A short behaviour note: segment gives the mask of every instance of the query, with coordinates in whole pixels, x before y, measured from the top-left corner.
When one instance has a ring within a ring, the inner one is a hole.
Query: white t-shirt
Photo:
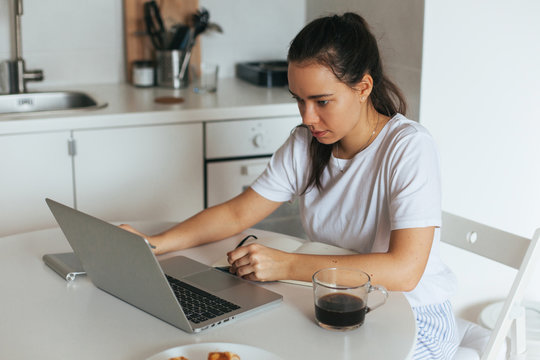
[[[426,269],[417,287],[406,295],[412,306],[418,306],[442,303],[455,291],[455,276],[442,262],[439,255],[439,228],[441,224],[441,198],[438,153],[433,139],[426,129],[417,123],[398,114],[391,119],[368,147],[349,160],[339,159],[332,156],[321,177],[322,191],[313,186],[302,195],[307,183],[310,171],[309,146],[312,136],[307,128],[297,128],[286,142],[277,150],[266,169],[252,185],[253,190],[269,200],[283,202],[298,198],[302,223],[309,239],[335,245],[362,253],[384,252],[388,250],[391,230],[433,226],[437,227]]]

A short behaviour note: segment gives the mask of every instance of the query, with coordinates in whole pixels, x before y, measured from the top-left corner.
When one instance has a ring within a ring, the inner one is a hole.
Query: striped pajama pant
[[[458,333],[452,307],[449,300],[441,304],[413,307],[413,311],[416,317],[418,330],[417,343],[414,355],[414,360],[452,360],[456,352],[459,345]]]

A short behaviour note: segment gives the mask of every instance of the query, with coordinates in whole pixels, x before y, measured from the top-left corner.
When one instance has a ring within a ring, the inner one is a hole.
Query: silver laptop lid
[[[193,328],[181,310],[180,306],[169,285],[158,262],[145,240],[141,237],[96,218],[49,199],[45,200],[63,232],[93,283],[99,288],[127,302],[136,307],[188,332],[193,332]]]

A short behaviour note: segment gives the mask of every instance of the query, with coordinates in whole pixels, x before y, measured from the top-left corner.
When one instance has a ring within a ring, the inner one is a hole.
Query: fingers
[[[121,224],[117,227],[119,227],[125,230],[133,233],[145,239],[150,247],[151,247],[152,252],[157,255],[159,252],[156,247],[151,241],[150,237],[138,231],[128,224]]]
[[[282,260],[285,253],[274,249],[269,248],[259,244],[252,244],[240,247],[228,253],[228,260],[231,265],[231,272],[235,273],[239,276],[249,280],[260,281],[270,281],[282,279],[287,276],[283,272]]]
[[[263,282],[267,281],[264,279],[260,279],[262,278],[257,277],[255,272],[253,272],[246,275],[242,276],[241,277],[247,280],[254,281]]]
[[[240,246],[228,252],[227,254],[230,265],[231,264],[241,258],[252,252],[256,251],[257,247],[261,247],[261,245],[257,244],[250,244],[248,245]]]
[[[117,227],[119,227],[123,229],[138,235],[144,237],[144,235],[132,227],[131,225],[127,224],[122,224]]]
[[[250,245],[247,246],[242,246],[228,253],[228,261],[231,265],[231,271],[239,276],[244,277],[254,272],[255,270],[254,266],[257,262],[253,252],[257,250]]]

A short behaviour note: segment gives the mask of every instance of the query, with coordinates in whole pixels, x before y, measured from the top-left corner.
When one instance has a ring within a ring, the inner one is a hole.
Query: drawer
[[[254,182],[260,174],[264,171],[269,160],[269,156],[264,158],[211,162],[207,163],[207,206],[212,206],[226,201],[238,195]]]
[[[205,124],[205,156],[207,160],[225,158],[241,157],[263,155],[268,155],[274,153],[284,142],[288,137],[295,126],[301,124],[301,117],[283,117],[213,122]]]

